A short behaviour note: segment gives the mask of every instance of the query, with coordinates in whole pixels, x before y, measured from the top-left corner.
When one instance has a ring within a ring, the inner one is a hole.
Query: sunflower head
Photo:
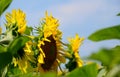
[[[51,14],[49,17],[47,11],[45,14],[45,18],[41,19],[43,20],[43,23],[40,25],[43,27],[39,28],[38,27],[38,31],[41,31],[37,33],[43,34],[42,35],[38,41],[38,48],[40,52],[39,56],[38,57],[38,63],[40,72],[42,69],[44,72],[54,70],[56,70],[58,66],[57,60],[60,59],[58,60],[63,60],[62,56],[58,54],[60,53],[58,52],[61,47],[61,45],[60,41],[62,36],[62,32],[58,29],[59,24],[57,19],[52,16]],[[64,60],[63,62],[65,62]]]
[[[13,30],[16,34],[17,31],[19,34],[23,34],[26,29],[26,18],[25,20],[26,16],[25,14],[22,10],[18,9],[20,10],[12,10],[12,13],[7,13],[6,16],[6,27]]]
[[[68,64],[66,64],[66,66],[69,70],[70,71],[71,71],[77,67],[79,67],[83,66],[83,62],[81,58],[80,57],[79,52],[79,48],[82,43],[82,42],[84,39],[85,38],[81,38],[77,35],[79,34],[76,34],[75,38],[70,38],[68,39],[69,43],[68,47],[69,45],[68,50],[69,50],[71,55],[72,55],[72,58],[70,58]]]

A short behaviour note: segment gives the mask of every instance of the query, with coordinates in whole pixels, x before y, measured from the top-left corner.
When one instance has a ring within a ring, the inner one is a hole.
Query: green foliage
[[[84,66],[80,68],[78,68],[74,70],[65,77],[96,77],[97,75],[97,71],[98,73],[97,68],[97,66],[94,62],[93,64],[89,64]]]
[[[1,16],[3,12],[7,9],[10,4],[11,4],[12,0],[0,0],[0,16]]]
[[[116,26],[111,27],[99,30],[94,33],[88,37],[90,40],[95,41],[110,40],[111,39],[120,39],[120,25],[116,25]]]
[[[49,72],[45,74],[41,74],[40,77],[56,77],[56,74],[52,72]]]
[[[0,70],[3,69],[7,64],[8,66],[8,62],[9,64],[12,60],[12,56],[11,53],[7,52],[4,52],[0,53]]]
[[[12,64],[10,64],[8,70],[8,72],[6,76],[11,77],[17,77],[15,76],[20,77],[18,76],[23,74],[22,73],[19,69],[18,67],[14,67],[14,65]]]
[[[100,61],[100,62],[110,70],[111,69],[116,65],[120,64],[120,56],[119,58],[120,52],[120,46],[117,46],[117,47],[110,49],[103,49],[99,50],[99,52],[94,53],[88,58],[92,59]]]
[[[33,28],[32,27],[28,27],[27,25],[25,32],[23,32],[27,35],[30,35],[33,30]]]
[[[90,58],[89,56],[90,59],[99,61],[103,64],[101,65],[104,66],[101,70],[100,72],[102,75],[101,71],[103,71],[103,76],[105,73],[105,77],[117,77],[115,76],[119,75],[120,69],[119,71],[120,67],[120,56],[119,58],[120,52],[120,46],[116,46],[115,48],[107,49],[102,49],[95,53],[91,54]]]
[[[104,48],[105,49],[100,49],[98,52],[94,53],[89,56],[89,59],[100,61],[102,64],[102,68],[100,70],[98,74],[98,77],[120,77],[120,56],[119,58],[120,52],[120,47],[118,44],[116,47],[108,49]],[[120,25],[115,25],[117,26],[114,26],[102,29],[95,32],[87,38],[89,38],[89,39],[93,41],[98,41],[96,42],[100,41],[114,39],[118,39],[119,41],[120,37]],[[117,16],[120,16],[120,13],[118,13]]]
[[[48,72],[48,73],[43,73],[44,74],[36,73],[36,72],[29,72],[25,74],[20,73],[20,71],[17,70],[15,71],[15,70],[13,72],[16,72],[17,74],[14,74],[13,75],[11,74],[9,75],[10,77],[56,77],[56,74],[52,72]],[[17,72],[18,72],[18,73]]]
[[[16,55],[18,50],[24,47],[26,42],[29,41],[29,38],[25,36],[22,36],[15,38],[10,44],[8,48],[8,52],[12,53],[12,55]]]
[[[107,73],[106,72],[106,76],[104,77],[120,77],[120,65],[117,65]]]
[[[6,52],[7,51],[7,47],[6,47],[2,45],[0,45],[0,54],[2,52]]]

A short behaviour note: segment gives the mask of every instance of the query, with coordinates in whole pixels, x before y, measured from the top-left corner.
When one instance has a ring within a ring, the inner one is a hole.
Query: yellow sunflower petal
[[[13,57],[13,60],[12,60],[14,64],[14,67],[16,67],[18,63],[17,59]]]
[[[79,53],[75,52],[74,54],[76,62],[77,62],[77,66],[79,67],[83,66],[83,62],[79,55]]]
[[[26,31],[26,26],[25,25],[23,26],[19,29],[18,30],[19,33],[24,33],[25,29]]]
[[[82,43],[82,42],[84,39],[85,38],[80,38],[78,34],[76,34],[75,38],[68,38],[68,42],[69,40],[71,47],[72,45],[72,49],[74,52],[78,52],[79,48]]]
[[[83,65],[83,61],[79,59],[78,58],[77,63],[78,67],[82,67]]]
[[[42,64],[44,63],[44,57],[41,53],[38,57],[38,62]]]
[[[26,60],[24,59],[20,59],[18,62],[19,69],[21,69],[23,73],[24,73],[28,72],[26,71],[28,66],[28,64]]]
[[[8,13],[6,14],[6,26],[10,28],[11,26],[17,27],[18,29],[17,30],[20,34],[23,34],[26,29],[26,21],[25,18],[26,18],[26,16],[25,13],[22,10],[19,9],[19,10],[12,10],[12,13]],[[15,24],[17,24],[15,25]],[[16,29],[15,30],[16,30]]]

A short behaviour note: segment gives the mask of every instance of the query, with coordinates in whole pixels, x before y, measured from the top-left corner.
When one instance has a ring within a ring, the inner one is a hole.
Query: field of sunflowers
[[[0,25],[0,77],[120,77],[120,45],[115,46],[117,47],[106,49],[108,48],[105,48],[98,50],[98,52],[93,53],[85,59],[86,60],[81,59],[79,49],[82,44],[86,38],[82,37],[81,37],[77,34],[76,33],[74,37],[69,38],[67,43],[62,42],[62,35],[65,35],[64,34],[59,28],[59,20],[47,11],[46,10],[45,15],[41,20],[38,26],[34,27],[31,27],[27,25],[26,14],[20,9],[13,9],[11,12],[7,13],[5,11],[9,6],[11,4],[12,0],[0,0],[0,18],[4,11],[5,13],[5,21],[4,25]],[[114,26],[98,30],[89,36],[88,39],[97,42],[105,40],[109,40],[114,39],[120,40],[120,25],[116,25]],[[6,29],[3,33],[2,28],[3,27],[7,28]],[[120,16],[120,13],[118,13],[117,16]]]

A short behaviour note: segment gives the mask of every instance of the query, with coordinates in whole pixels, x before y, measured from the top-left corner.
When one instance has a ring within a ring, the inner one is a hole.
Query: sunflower
[[[26,29],[26,18],[25,20],[26,16],[25,14],[22,10],[18,9],[20,10],[12,10],[12,13],[7,13],[6,16],[6,27],[11,29],[12,28],[14,30],[18,30],[16,31],[20,34],[23,34]]]
[[[18,55],[13,57],[13,61],[12,61],[15,67],[18,65],[19,69],[24,73],[28,72],[26,71],[29,65],[29,62],[32,61],[33,63],[33,58],[34,60],[33,55],[34,55],[31,48],[32,42],[30,41],[28,42],[24,45],[26,46],[18,50],[17,54]]]
[[[43,36],[42,37],[38,42],[38,48],[40,52],[39,56],[38,57],[38,67],[39,71],[45,72],[52,71],[57,71],[57,68],[60,62],[61,64],[61,62],[64,63],[65,61],[65,59],[63,55],[59,52],[62,47],[62,45],[60,41],[62,36],[62,32],[58,29],[59,24],[57,19],[55,19],[51,14],[49,17],[47,11],[46,14],[45,18],[41,19],[43,20],[42,27]]]
[[[70,42],[70,46],[73,53],[73,58],[75,58],[75,62],[77,63],[77,67],[81,67],[83,65],[83,61],[81,59],[79,55],[79,48],[82,43],[82,42],[84,39],[85,38],[80,38],[78,34],[76,34],[75,38],[69,38],[68,41]]]

